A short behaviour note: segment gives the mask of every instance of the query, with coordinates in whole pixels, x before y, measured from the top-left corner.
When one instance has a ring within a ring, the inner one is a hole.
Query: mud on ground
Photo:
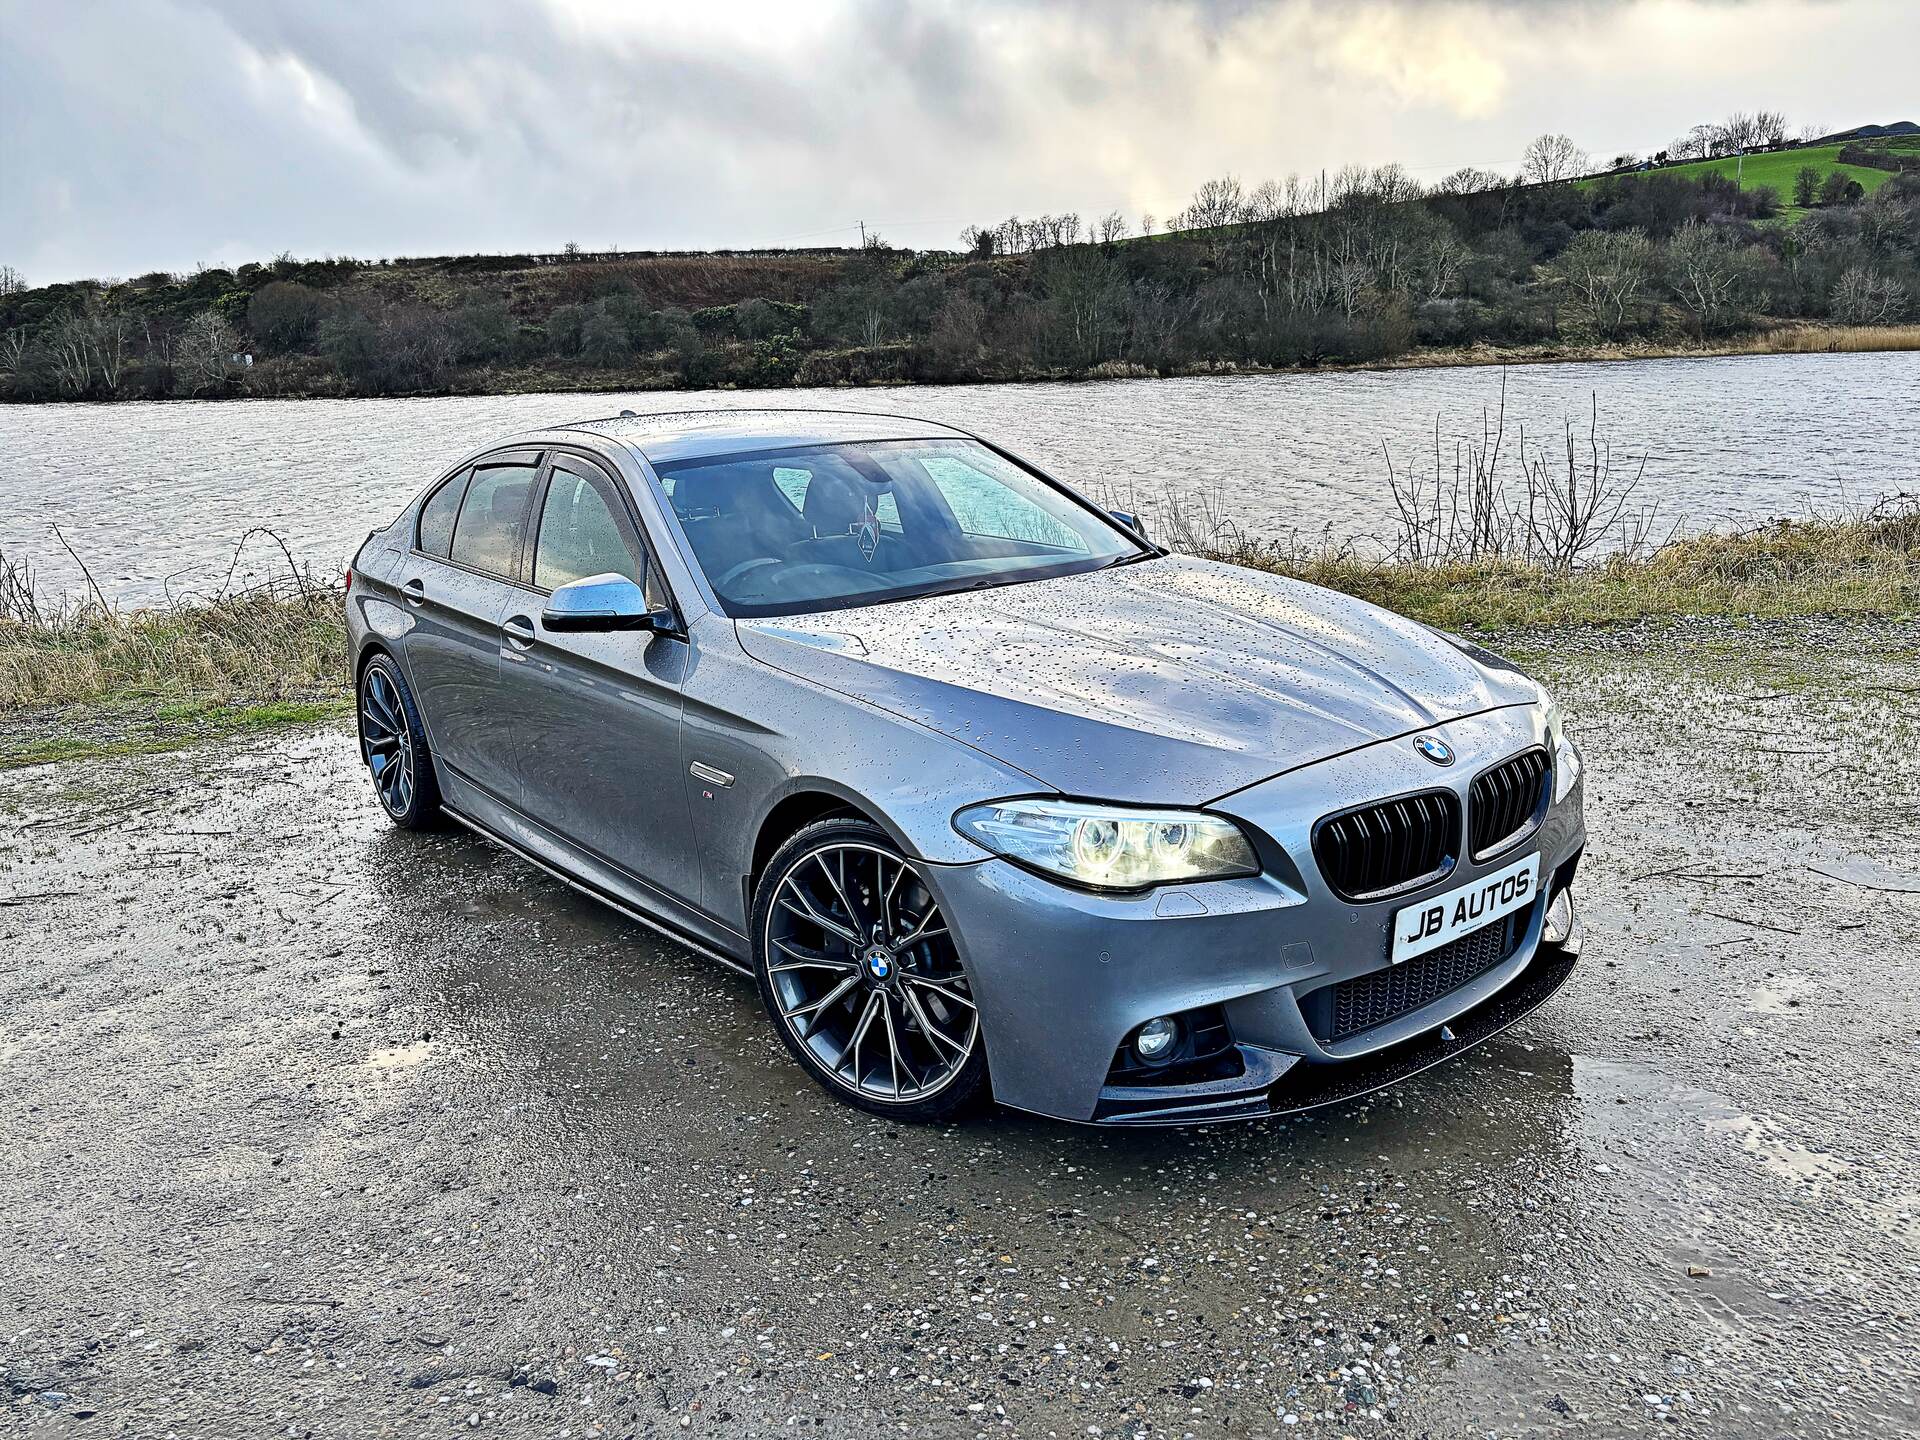
[[[769,1031],[751,986],[612,915],[472,837],[407,835],[384,826],[341,728],[244,737],[175,754],[73,762],[0,775],[0,1429],[38,1435],[824,1434],[1212,1435],[1903,1434],[1920,1425],[1920,1004],[1913,985],[1920,928],[1920,667],[1909,632],[1805,625],[1763,634],[1734,627],[1522,643],[1563,695],[1588,754],[1591,845],[1581,878],[1589,948],[1566,992],[1505,1038],[1383,1096],[1302,1119],[1207,1131],[1106,1134],[998,1112],[946,1131],[898,1127],[837,1106],[802,1079]]]

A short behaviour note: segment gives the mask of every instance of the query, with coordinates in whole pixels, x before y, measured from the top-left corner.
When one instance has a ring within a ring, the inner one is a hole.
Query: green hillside
[[[1663,166],[1643,173],[1697,180],[1710,172],[1739,177],[1743,189],[1771,187],[1780,195],[1783,216],[1791,221],[1808,212],[1792,203],[1795,178],[1802,167],[1812,166],[1823,177],[1836,170],[1859,182],[1868,194],[1893,177],[1894,172],[1838,162],[1841,145],[1833,144],[1746,155],[1743,162],[1732,157]]]

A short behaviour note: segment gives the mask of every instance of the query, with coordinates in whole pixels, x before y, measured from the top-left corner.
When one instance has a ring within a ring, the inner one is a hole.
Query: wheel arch
[[[363,643],[354,659],[353,680],[356,697],[367,668],[375,657],[383,656],[399,667],[400,663],[397,656],[384,641],[370,638]]]
[[[864,820],[892,833],[892,829],[869,807],[842,793],[815,785],[789,791],[774,803],[763,818],[755,837],[748,870],[742,877],[743,915],[752,917],[755,894],[760,877],[780,846],[806,826],[828,818],[846,818]]]

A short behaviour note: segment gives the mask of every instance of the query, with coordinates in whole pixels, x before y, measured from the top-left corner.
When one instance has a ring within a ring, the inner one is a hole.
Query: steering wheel
[[[758,568],[786,563],[783,557],[771,557],[763,556],[749,558],[730,567],[712,582],[715,590],[727,590],[736,579]]]

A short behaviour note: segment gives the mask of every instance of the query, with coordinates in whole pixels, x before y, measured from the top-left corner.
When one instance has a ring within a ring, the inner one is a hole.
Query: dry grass
[[[1920,325],[1885,325],[1881,326],[1792,326],[1757,334],[1737,343],[1741,348],[1739,353],[1769,354],[1776,353],[1843,353],[1920,350]]]
[[[262,591],[203,603],[121,613],[93,606],[56,613],[0,618],[0,714],[76,703],[191,700],[222,704],[263,702],[344,693],[346,669],[344,618],[338,589],[318,587],[295,591]]]
[[[1902,500],[1850,519],[1785,522],[1738,534],[1709,534],[1676,539],[1636,558],[1617,555],[1577,569],[1557,569],[1502,559],[1420,565],[1368,559],[1348,549],[1314,551],[1237,538],[1195,548],[1216,558],[1295,577],[1358,596],[1432,625],[1485,632],[1551,625],[1595,625],[1693,617],[1908,616],[1920,611],[1920,505]],[[64,716],[90,712],[147,720],[190,717],[198,729],[232,723],[288,723],[343,708],[349,693],[340,589],[308,580],[205,602],[121,613],[95,604],[40,610],[8,590],[6,565],[0,563],[0,678],[0,715]]]
[[[1211,552],[1217,557],[1337,589],[1442,628],[1493,631],[1531,626],[1613,624],[1688,617],[1897,616],[1920,611],[1920,506],[1899,502],[1854,519],[1783,522],[1748,532],[1680,537],[1638,558],[1615,555],[1583,569],[1559,570],[1499,558],[1433,566],[1367,560],[1348,551],[1303,552],[1273,545],[1241,544]]]

